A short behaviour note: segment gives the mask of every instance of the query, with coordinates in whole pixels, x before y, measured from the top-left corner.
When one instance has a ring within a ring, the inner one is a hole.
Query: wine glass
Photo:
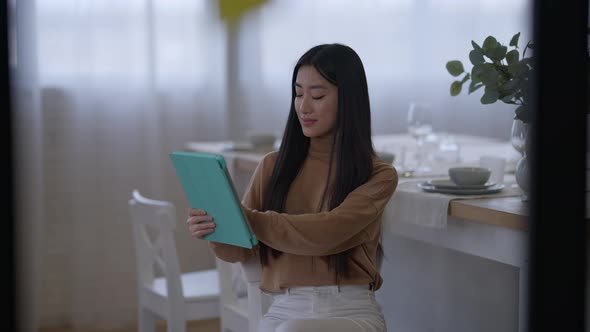
[[[407,116],[408,130],[409,134],[417,140],[417,163],[415,168],[415,172],[426,172],[430,171],[430,167],[424,164],[424,141],[427,136],[432,133],[432,118],[430,106],[428,103],[411,102],[410,105]]]

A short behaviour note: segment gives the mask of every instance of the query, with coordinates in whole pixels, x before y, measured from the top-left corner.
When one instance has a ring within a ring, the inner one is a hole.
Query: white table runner
[[[427,227],[442,228],[447,227],[448,209],[451,200],[458,200],[518,196],[522,195],[522,190],[512,181],[506,181],[504,189],[500,192],[495,194],[479,195],[457,195],[425,192],[417,185],[426,179],[415,180],[417,179],[406,180],[400,179],[397,189],[387,206],[385,213],[387,218],[396,222],[405,222]]]

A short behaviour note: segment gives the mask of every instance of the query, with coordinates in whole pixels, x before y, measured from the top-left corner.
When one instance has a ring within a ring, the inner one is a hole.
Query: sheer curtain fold
[[[45,272],[39,292],[41,326],[68,325],[81,328],[115,328],[134,324],[136,313],[135,259],[132,235],[126,204],[132,189],[138,188],[149,196],[176,202],[179,218],[185,215],[187,207],[167,154],[182,148],[185,141],[223,138],[224,88],[223,75],[223,24],[216,19],[212,1],[117,0],[38,0],[36,13],[39,78],[44,135],[45,213],[44,221],[47,232],[43,237],[43,249],[39,253]],[[178,247],[184,269],[192,270],[213,267],[213,260],[205,244],[196,243],[183,232],[179,221]],[[208,254],[195,252],[195,247]]]
[[[16,247],[17,297],[18,312],[17,323],[20,329],[27,331],[35,330],[38,324],[39,307],[38,302],[39,284],[43,271],[38,253],[42,247],[41,240],[45,230],[41,221],[44,215],[44,205],[42,192],[44,187],[42,135],[42,122],[36,58],[37,52],[36,27],[34,23],[35,1],[20,2],[8,0],[9,15],[11,83],[12,91],[13,138],[15,143],[13,156],[15,175],[15,211]]]

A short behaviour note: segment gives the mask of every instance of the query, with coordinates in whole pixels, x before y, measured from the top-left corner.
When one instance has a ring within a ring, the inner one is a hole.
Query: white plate
[[[496,184],[490,187],[482,189],[476,189],[442,188],[438,188],[431,185],[426,182],[418,183],[418,187],[427,192],[438,193],[442,193],[460,195],[481,195],[498,193],[504,188],[504,184]]]
[[[427,181],[428,184],[433,186],[437,188],[446,189],[484,189],[492,187],[497,184],[496,183],[488,182],[482,185],[463,185],[461,186],[456,184],[449,179],[444,179],[440,180],[431,180]]]
[[[252,143],[248,142],[232,142],[223,147],[223,151],[229,151],[227,152],[236,151],[253,151],[254,147]]]

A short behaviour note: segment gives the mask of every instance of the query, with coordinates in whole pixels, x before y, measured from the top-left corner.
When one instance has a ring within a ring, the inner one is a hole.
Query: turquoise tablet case
[[[247,248],[251,248],[258,243],[250,228],[243,213],[239,199],[227,170],[224,158],[220,155],[203,153],[174,151],[170,155],[171,160],[191,207],[205,210],[207,214],[213,217],[216,227],[214,232],[203,237],[208,241],[219,242]]]

